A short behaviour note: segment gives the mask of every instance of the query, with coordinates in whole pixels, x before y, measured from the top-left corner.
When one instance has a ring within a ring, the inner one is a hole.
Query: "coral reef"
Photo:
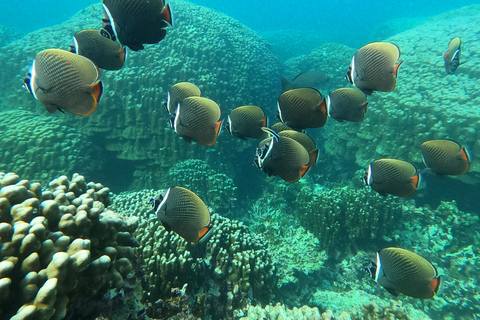
[[[277,266],[277,272],[279,277],[278,286],[289,285],[299,282],[297,275],[298,272],[308,275],[321,269],[327,257],[324,251],[319,250],[320,244],[320,240],[310,232],[304,229],[294,217],[278,209],[273,209],[265,198],[259,198],[250,209],[250,216],[252,231],[263,236],[268,242],[269,247],[273,260]],[[280,288],[280,291],[285,290],[291,291],[293,288]]]
[[[480,166],[478,159],[480,152],[480,137],[477,128],[480,118],[479,113],[475,111],[480,101],[480,85],[478,81],[479,71],[474,67],[480,58],[475,53],[480,51],[480,44],[475,41],[467,41],[475,38],[479,31],[480,7],[476,5],[449,12],[434,18],[412,29],[395,35],[385,40],[395,43],[400,47],[402,54],[400,59],[405,61],[399,71],[396,89],[390,93],[372,95],[365,119],[362,124],[345,126],[334,123],[325,130],[327,140],[326,149],[329,154],[341,154],[348,159],[354,159],[359,166],[366,167],[373,160],[386,156],[412,162],[423,168],[419,147],[422,142],[429,139],[443,139],[448,138],[459,141],[470,149],[472,158],[471,173],[455,178],[471,184],[478,184],[480,180]],[[472,61],[467,64],[461,64],[455,75],[447,75],[444,68],[443,55],[451,38],[459,36],[467,42],[462,53],[462,59]],[[451,20],[452,15],[457,17],[461,23]],[[348,67],[349,61],[342,64],[345,71]]]
[[[384,241],[384,236],[392,233],[401,221],[403,212],[402,202],[396,198],[384,198],[365,187],[361,188],[351,185],[333,185],[329,187],[324,187],[308,182],[291,185],[283,183],[277,183],[270,192],[274,199],[283,199],[287,208],[295,208],[291,212],[303,227],[308,230],[320,240],[319,246],[320,250],[326,250],[331,258],[340,259],[348,253],[359,249],[366,248],[373,243],[378,243]]]
[[[220,213],[224,216],[230,216],[236,207],[237,202],[236,187],[232,179],[223,173],[218,173],[209,166],[205,161],[197,159],[190,159],[174,164],[165,178],[166,183],[163,187],[168,188],[172,186],[182,186],[193,191],[206,203],[214,210],[211,211]]]
[[[49,182],[52,176],[58,176],[64,173],[70,175],[81,170],[83,174],[89,176],[97,171],[101,171],[106,164],[100,149],[93,144],[87,137],[81,134],[76,130],[67,126],[59,119],[34,114],[21,110],[7,110],[0,113],[0,133],[2,137],[0,141],[0,149],[4,151],[0,152],[0,170],[16,172],[19,176],[25,176],[45,184]]]
[[[2,25],[0,25],[0,47],[1,47],[14,41],[22,37],[23,37],[22,33],[13,28]]]
[[[23,180],[15,173],[0,173],[0,306],[0,319],[62,319],[66,316],[75,319],[92,317],[101,303],[102,296],[110,289],[122,290],[129,283],[135,260],[133,248],[139,245],[132,236],[136,226],[135,221],[126,221],[116,213],[105,209],[110,204],[109,189],[98,183],[86,182],[83,176],[74,173],[70,181],[66,175],[50,181],[48,189],[43,189],[40,183]]]
[[[267,42],[257,34],[233,19],[225,15],[189,2],[179,0],[170,2],[175,12],[174,25],[160,44],[148,46],[145,50],[130,53],[125,67],[115,72],[102,72],[102,79],[105,91],[96,112],[86,118],[80,118],[69,114],[57,115],[86,135],[105,139],[105,148],[116,153],[118,158],[132,161],[135,179],[132,188],[153,187],[160,184],[169,168],[178,161],[194,157],[205,159],[214,158],[221,153],[227,160],[235,161],[235,155],[230,152],[231,144],[218,142],[215,149],[183,142],[166,124],[168,116],[161,107],[169,88],[178,81],[189,81],[199,86],[205,96],[218,102],[225,114],[238,105],[254,104],[264,108],[274,108],[276,98],[280,92],[279,72],[280,64]],[[0,77],[0,85],[5,86],[21,82],[28,69],[31,60],[38,51],[52,47],[67,48],[71,42],[70,36],[80,29],[100,27],[101,21],[101,3],[82,11],[64,24],[34,32],[0,49],[0,65],[3,71]],[[43,112],[45,108],[20,88],[3,94],[0,98],[4,107],[19,106],[32,110],[36,107]]]
[[[244,310],[236,310],[236,318],[243,319],[249,319],[256,320],[254,319],[277,320],[283,319],[308,320],[318,320],[322,319],[318,308],[312,308],[305,306],[299,308],[287,309],[285,306],[278,303],[279,304],[273,305],[268,305],[263,308],[259,306],[254,306],[250,305]]]
[[[167,232],[152,213],[147,201],[158,193],[151,190],[145,190],[138,192],[122,193],[114,197],[112,208],[132,216],[138,216],[139,226],[135,234],[141,245],[138,250],[139,262],[145,266],[143,280],[144,296],[143,301],[152,305],[146,313],[162,310],[154,306],[156,302],[170,297],[172,288],[181,288],[187,283],[186,292],[194,295],[198,305],[214,318],[232,319],[234,310],[246,307],[249,301],[257,301],[263,304],[271,302],[277,281],[276,270],[270,255],[270,251],[263,239],[252,234],[243,223],[213,214],[212,219],[213,233],[208,242],[196,244],[188,243],[173,232]]]

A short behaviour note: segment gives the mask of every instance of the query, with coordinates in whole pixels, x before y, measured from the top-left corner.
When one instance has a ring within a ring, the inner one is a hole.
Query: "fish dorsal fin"
[[[280,136],[275,131],[270,128],[266,127],[262,127],[261,129],[268,134],[269,134],[274,137],[275,140],[278,141],[279,141]]]

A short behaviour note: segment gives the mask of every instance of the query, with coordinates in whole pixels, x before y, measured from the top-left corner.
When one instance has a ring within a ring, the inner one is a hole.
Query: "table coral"
[[[116,213],[105,209],[110,203],[110,190],[99,183],[87,182],[83,176],[74,173],[71,180],[65,175],[51,181],[46,189],[39,183],[21,179],[16,173],[2,173],[0,175],[0,201],[1,205],[0,226],[0,289],[1,319],[62,319],[68,314],[73,317],[81,318],[90,317],[96,313],[95,308],[101,303],[100,298],[110,289],[122,289],[126,278],[130,273],[135,262],[132,247],[138,245],[131,233],[135,230],[135,225],[127,226],[126,222]]]

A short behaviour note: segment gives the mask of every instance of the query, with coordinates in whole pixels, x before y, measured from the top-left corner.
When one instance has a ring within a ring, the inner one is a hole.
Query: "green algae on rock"
[[[15,173],[1,173],[0,174],[0,201],[2,205],[0,232],[0,300],[2,311],[1,317],[12,317],[12,319],[63,319],[67,312],[76,319],[94,316],[102,296],[110,289],[121,289],[124,285],[124,281],[133,269],[134,259],[132,246],[138,245],[131,235],[136,226],[134,222],[129,224],[116,213],[105,209],[109,202],[109,189],[98,183],[86,182],[83,176],[74,173],[71,180],[65,175],[51,181],[48,188],[42,189],[40,183],[22,180]]]

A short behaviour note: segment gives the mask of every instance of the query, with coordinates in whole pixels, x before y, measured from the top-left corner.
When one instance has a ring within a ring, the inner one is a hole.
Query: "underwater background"
[[[479,197],[480,193],[480,111],[479,53],[480,5],[474,1],[426,1],[387,3],[342,1],[170,1],[175,21],[162,42],[128,54],[126,65],[119,71],[102,71],[104,94],[95,113],[87,118],[58,112],[51,114],[20,86],[36,53],[47,48],[69,49],[72,35],[79,30],[98,27],[102,4],[94,1],[22,1],[22,6],[4,0],[0,14],[0,219],[0,319],[8,319],[18,313],[35,314],[16,318],[20,319],[480,319]],[[357,123],[329,121],[323,128],[307,130],[319,149],[319,162],[299,181],[290,185],[277,177],[268,177],[252,165],[258,140],[240,140],[223,132],[213,147],[185,143],[167,124],[168,117],[163,108],[169,87],[180,81],[191,81],[222,107],[222,119],[238,105],[258,104],[269,117],[269,124],[276,122],[277,100],[282,91],[280,76],[291,80],[301,72],[313,70],[324,75],[317,88],[324,94],[348,84],[344,77],[356,50],[371,41],[390,41],[400,46],[402,64],[394,92],[373,94],[364,121]],[[425,176],[426,187],[408,198],[382,197],[360,181],[370,162],[383,156],[406,160],[424,169],[419,145],[427,139],[453,139],[468,147],[472,160],[470,173],[456,177]],[[441,293],[429,301],[392,295],[374,281],[363,271],[378,250],[393,245],[414,251],[435,264],[444,280]],[[197,193],[212,211],[213,236],[204,244],[189,244],[173,232],[167,232],[155,216],[148,201],[172,185],[184,186]],[[463,38],[463,62],[454,76],[445,74],[443,55],[453,37]]]

